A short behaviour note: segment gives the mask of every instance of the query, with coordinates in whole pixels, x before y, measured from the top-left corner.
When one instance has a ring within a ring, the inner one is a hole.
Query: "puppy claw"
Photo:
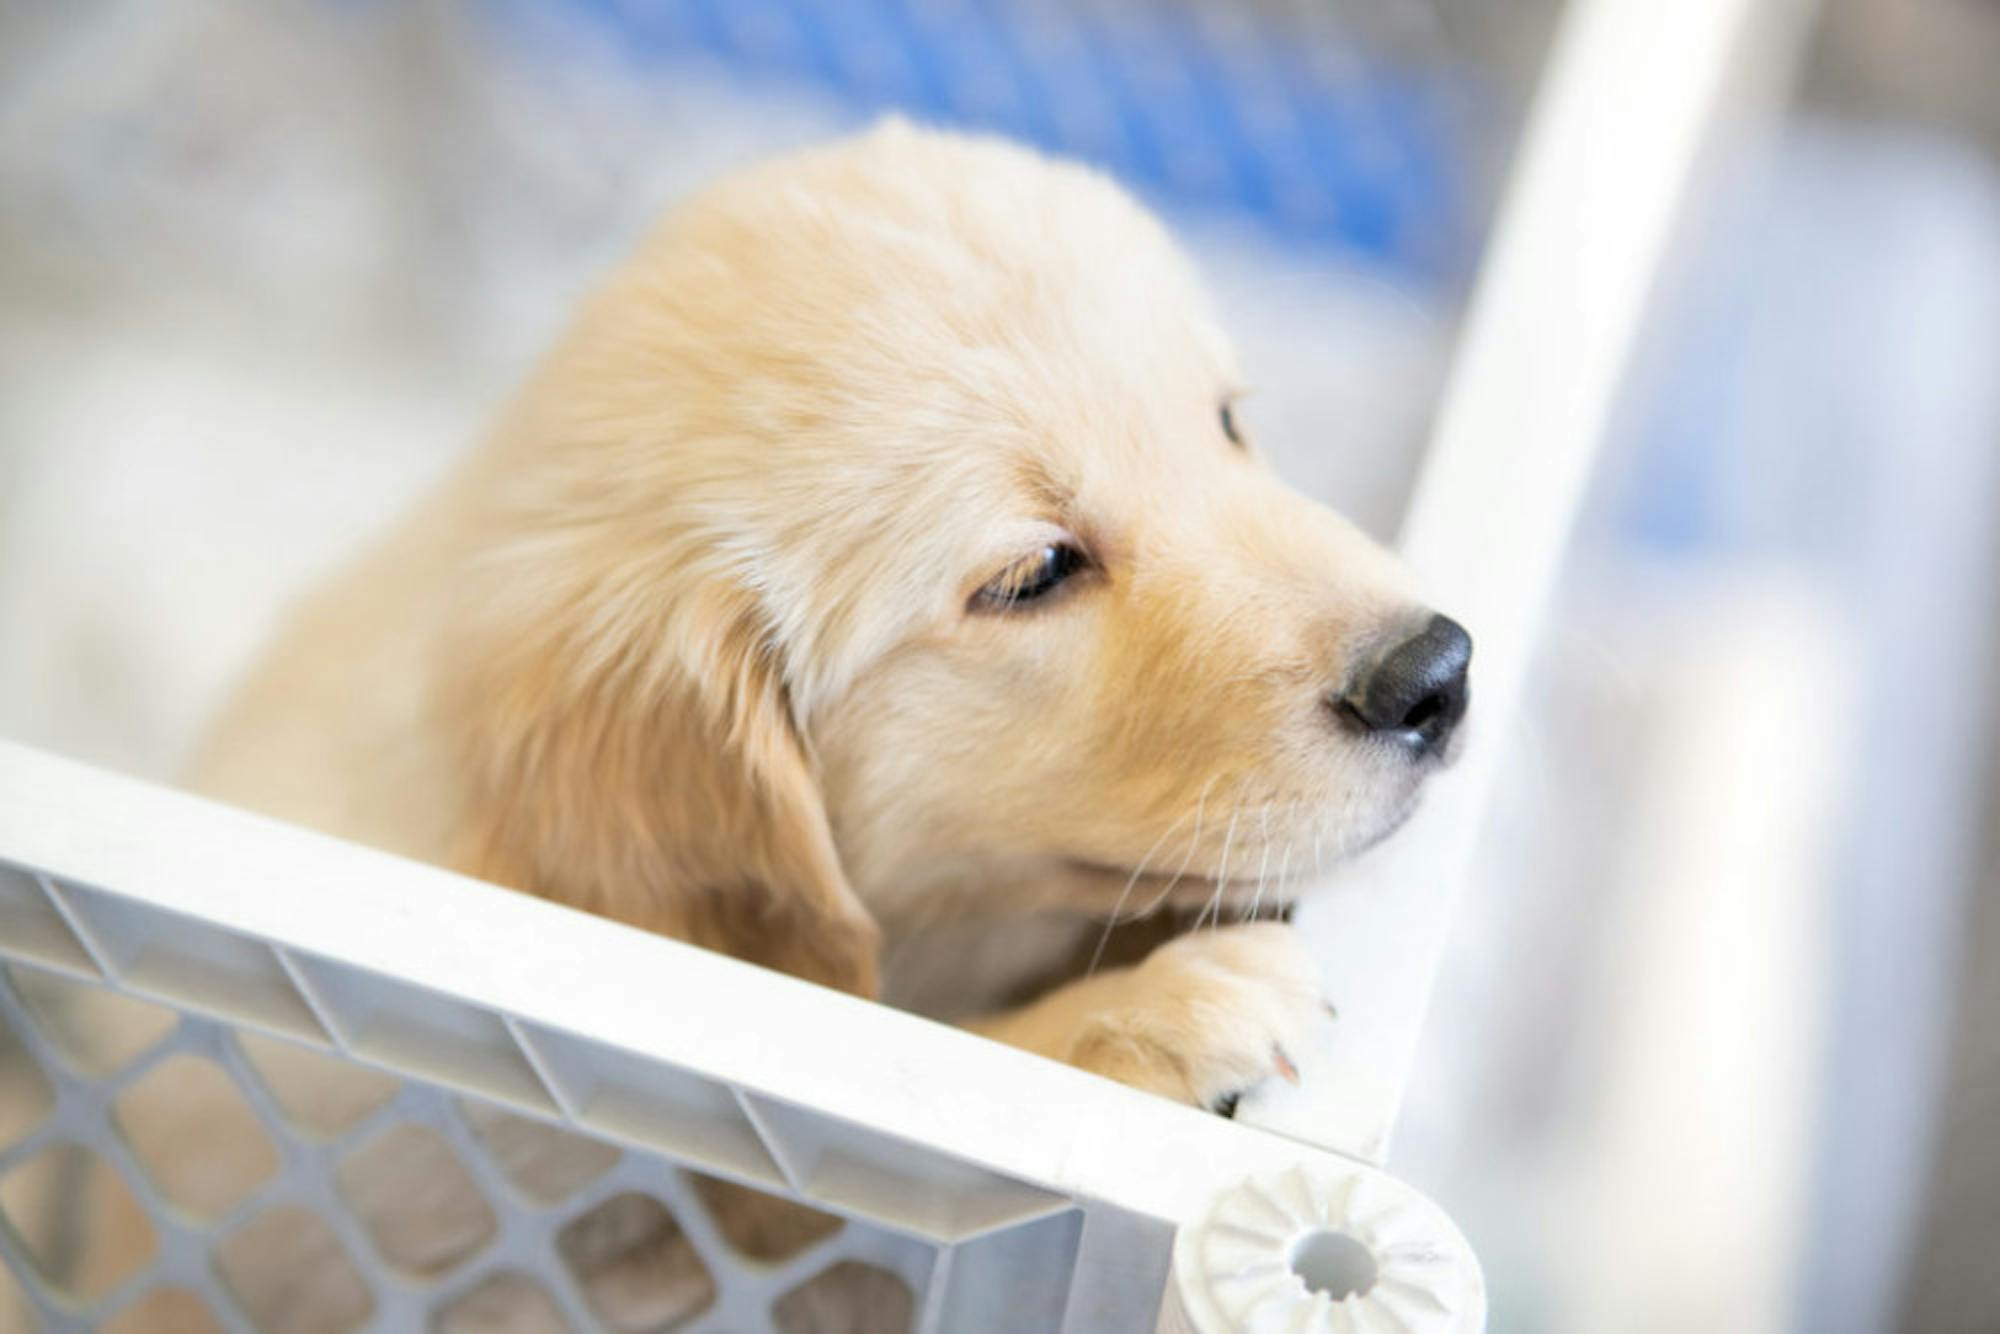
[[[1274,1043],[1272,1049],[1276,1071],[1286,1082],[1295,1086],[1300,1085],[1301,1079],[1299,1070],[1282,1047]]]

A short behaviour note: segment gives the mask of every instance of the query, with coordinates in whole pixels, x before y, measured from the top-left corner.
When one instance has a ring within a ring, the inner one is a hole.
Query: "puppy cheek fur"
[[[753,602],[715,581],[678,599],[636,598],[611,643],[603,639],[602,598],[587,595],[607,565],[598,552],[574,562],[575,596],[545,599],[532,617],[474,614],[456,629],[457,648],[437,676],[438,713],[458,742],[466,796],[447,860],[470,873],[845,990],[873,995],[877,988],[878,928],[848,886],[826,819],[813,768],[792,719],[781,658]],[[552,592],[565,582],[544,572],[538,580]]]
[[[1314,731],[1314,683],[1344,627],[1390,599],[1386,560],[1231,451],[1213,417],[1228,362],[1188,268],[1145,212],[1098,177],[996,145],[895,129],[758,169],[689,205],[594,299],[487,446],[390,541],[300,613],[233,705],[195,779],[209,792],[865,994],[877,987],[876,909],[929,883],[911,869],[943,865],[969,876],[999,857],[1073,850],[1131,862],[1206,789],[1254,772],[1248,793],[1268,802],[1373,781]],[[1107,518],[1101,538],[1134,569],[1164,567],[1161,598],[1118,605],[1100,635],[996,624],[950,648],[985,530],[1032,497],[1064,487]],[[1220,527],[1198,497],[1219,487],[1252,504]],[[1283,633],[1287,660],[1275,677],[1249,660]],[[1040,906],[1002,885],[995,908]],[[1329,586],[1353,590],[1351,610],[1326,603]],[[1153,509],[1125,517],[1118,505],[1148,495]]]

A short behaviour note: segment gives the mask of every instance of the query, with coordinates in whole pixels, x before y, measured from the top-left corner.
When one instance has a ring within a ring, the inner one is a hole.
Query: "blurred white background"
[[[1856,0],[1831,6],[1806,65],[1803,102],[1771,139],[1734,159],[1691,225],[1575,545],[1527,708],[1510,726],[1508,773],[1464,905],[1393,1167],[1451,1208],[1485,1259],[1496,1330],[2000,1328],[2000,1277],[1989,1262],[2000,1195],[2000,918],[1974,890],[1990,883],[2000,318],[2000,89],[1991,80],[2000,13],[1954,0]],[[1356,0],[1350,3],[553,5],[409,0],[101,0],[0,4],[0,735],[167,779],[286,599],[364,541],[476,437],[582,290],[664,204],[734,163],[833,133],[887,106],[1021,134],[1106,162],[1164,208],[1210,274],[1253,374],[1258,432],[1291,477],[1392,536],[1447,360],[1474,259],[1553,14],[1552,5]]]

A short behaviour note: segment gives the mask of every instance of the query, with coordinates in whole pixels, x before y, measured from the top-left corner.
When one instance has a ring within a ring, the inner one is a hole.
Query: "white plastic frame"
[[[875,1252],[917,1292],[920,1331],[1227,1329],[1247,1310],[1311,1321],[1390,1312],[1413,1328],[1478,1328],[1484,1317],[1482,1279],[1465,1241],[1436,1207],[1377,1169],[1101,1080],[963,1032],[572,910],[192,797],[0,742],[0,957],[113,986],[184,1013],[311,1044],[425,1086],[470,1095],[622,1145],[630,1161],[674,1163],[804,1201],[914,1245]],[[154,1222],[175,1239],[148,1269],[87,1310],[66,1303],[41,1282],[18,1237],[0,1225],[0,1250],[51,1328],[82,1328],[157,1281],[205,1293],[232,1323],[246,1328],[202,1257],[205,1232],[157,1211]],[[1288,1261],[1301,1237],[1344,1231],[1367,1245],[1381,1276],[1369,1293],[1341,1302],[1309,1294]],[[755,1328],[768,1319],[769,1276],[718,1260],[721,1300],[687,1329]],[[0,1155],[0,1177],[51,1141],[83,1138],[117,1166],[124,1152],[100,1128],[67,1123],[61,1097],[54,1117]],[[378,1326],[392,1330],[422,1317],[423,1301],[382,1280]],[[1191,1222],[1194,1283],[1169,1284],[1176,1230]],[[552,1254],[515,1249],[505,1259],[564,1288]],[[168,1044],[212,1042],[198,1022],[183,1024]],[[145,1201],[142,1173],[126,1182]]]
[[[1468,626],[1475,640],[1473,711],[1464,755],[1435,781],[1410,826],[1303,902],[1294,920],[1311,943],[1343,1019],[1335,1044],[1307,1070],[1306,1095],[1259,1107],[1259,1122],[1375,1162],[1386,1157],[1465,874],[1565,546],[1678,227],[1728,130],[1773,108],[1786,88],[1813,9],[1812,0],[1571,0],[1563,16],[1480,276],[1399,546],[1435,603]]]

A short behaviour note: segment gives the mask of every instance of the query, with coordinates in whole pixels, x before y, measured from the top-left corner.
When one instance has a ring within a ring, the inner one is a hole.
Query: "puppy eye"
[[[1218,411],[1221,428],[1227,439],[1239,449],[1246,446],[1240,431],[1233,408],[1233,401],[1226,398],[1220,402]]]
[[[1022,604],[1045,599],[1089,564],[1087,558],[1079,548],[1069,543],[1051,543],[1040,548],[1034,555],[1016,563],[980,590],[973,598],[974,609],[1009,611]]]

